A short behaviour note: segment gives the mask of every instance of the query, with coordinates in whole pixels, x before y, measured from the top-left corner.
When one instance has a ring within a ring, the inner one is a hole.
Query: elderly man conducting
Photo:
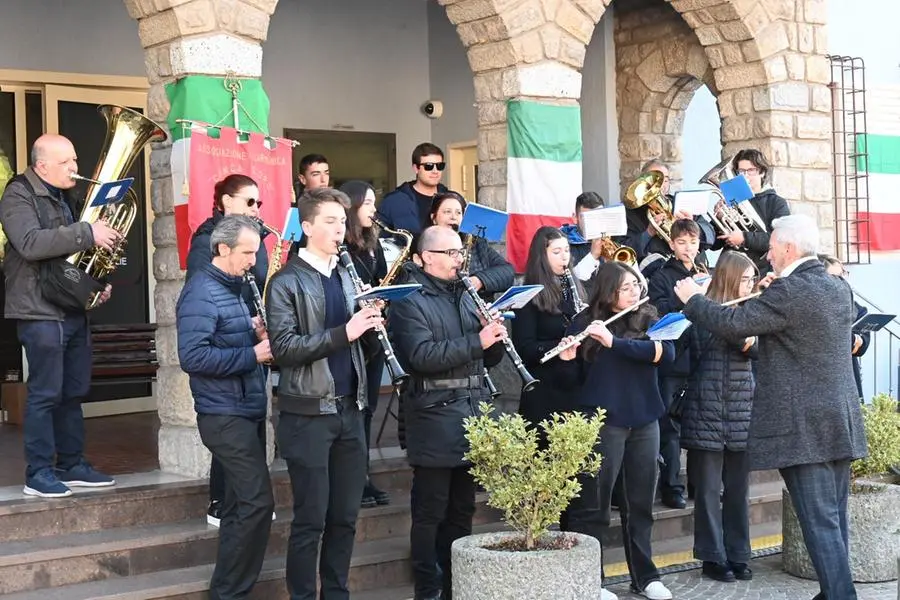
[[[758,379],[754,398],[748,444],[752,470],[779,469],[792,499],[822,591],[815,599],[857,599],[849,566],[847,509],[851,461],[867,455],[862,418],[851,365],[852,324],[856,314],[849,284],[828,274],[816,255],[819,237],[815,221],[804,215],[791,215],[774,220],[767,257],[776,273],[762,294],[738,307],[723,307],[704,297],[702,289],[691,278],[678,281],[674,290],[685,304],[684,313],[687,318],[721,336],[759,336]]]

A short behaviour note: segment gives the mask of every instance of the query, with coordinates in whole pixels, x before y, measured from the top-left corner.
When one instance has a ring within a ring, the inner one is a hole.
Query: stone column
[[[148,116],[164,126],[171,115],[168,91],[175,82],[194,76],[224,77],[229,72],[240,78],[260,79],[261,75],[262,43],[266,38],[269,20],[278,0],[124,0],[130,15],[137,20],[149,78]],[[193,477],[207,477],[209,465],[209,453],[200,441],[187,377],[179,367],[175,321],[175,306],[183,284],[184,273],[180,268],[176,242],[174,200],[177,192],[172,185],[172,146],[170,142],[153,147],[150,157],[151,173],[151,203],[155,218],[152,235],[154,245],[153,270],[157,282],[154,299],[157,317],[157,351],[160,366],[156,393],[158,412],[161,423],[158,452],[161,470]],[[184,114],[177,116],[210,121],[205,115]],[[260,125],[267,127],[268,113]]]

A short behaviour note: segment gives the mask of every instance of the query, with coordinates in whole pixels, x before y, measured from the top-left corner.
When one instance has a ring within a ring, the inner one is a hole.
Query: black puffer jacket
[[[753,345],[747,353],[741,351],[746,340],[728,340],[712,336],[708,331],[693,324],[689,333],[693,374],[690,378],[684,402],[681,424],[681,444],[682,448],[711,451],[721,451],[727,449],[734,451],[746,450],[755,385],[751,365],[751,358],[755,357],[757,344]]]

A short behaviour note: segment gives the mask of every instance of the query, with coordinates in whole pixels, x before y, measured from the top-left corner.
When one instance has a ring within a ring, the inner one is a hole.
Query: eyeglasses
[[[446,166],[445,162],[432,163],[434,162],[427,162],[425,163],[419,163],[419,166],[423,168],[426,171],[431,171],[435,169],[435,168],[439,171],[443,171]]]
[[[759,277],[755,276],[742,276],[741,278],[741,282],[742,284],[753,283],[757,281]]]
[[[755,175],[759,174],[759,169],[754,167],[755,168],[742,169],[738,169],[738,173],[742,175]]]
[[[426,252],[439,253],[444,254],[448,256],[452,259],[461,258],[463,259],[467,256],[468,252],[466,249],[444,249],[440,250],[423,250]]]
[[[239,196],[232,196],[233,198],[238,199],[242,199],[246,200],[246,204],[248,208],[251,207],[256,206],[260,208],[262,207],[263,202],[255,198],[247,198]]]
[[[630,293],[634,291],[638,291],[643,289],[642,285],[638,282],[633,282],[622,285],[618,288],[618,292],[622,294]]]

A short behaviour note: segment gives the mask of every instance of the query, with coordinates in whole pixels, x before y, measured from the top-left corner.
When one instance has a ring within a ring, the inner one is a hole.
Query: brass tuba
[[[746,232],[759,231],[766,232],[766,227],[764,222],[749,202],[741,202],[734,206],[729,205],[720,189],[721,182],[731,179],[735,176],[732,166],[733,156],[723,160],[712,168],[699,180],[699,184],[711,186],[712,193],[716,196],[717,200],[713,208],[708,211],[708,216],[710,220],[722,234],[727,235],[736,231]]]
[[[659,236],[667,242],[671,242],[670,231],[675,219],[669,201],[663,194],[662,189],[664,182],[664,175],[657,171],[650,171],[638,177],[628,188],[623,203],[629,209],[634,209],[646,206],[649,223],[657,232]],[[655,218],[656,214],[663,214],[664,218],[661,223],[657,223]]]
[[[139,200],[133,189],[129,189],[124,199],[119,202],[97,206],[92,204],[103,183],[121,179],[127,174],[138,155],[148,143],[167,141],[168,135],[160,125],[131,109],[115,105],[102,105],[97,108],[107,121],[107,131],[98,162],[91,178],[82,177],[76,173],[71,173],[71,179],[89,182],[84,199],[84,206],[79,220],[93,224],[104,219],[109,226],[120,233],[122,239],[110,250],[97,247],[75,253],[68,257],[67,261],[97,280],[101,280],[117,268],[125,249],[126,238],[139,210]],[[94,294],[88,302],[87,309],[95,308],[100,294]]]

